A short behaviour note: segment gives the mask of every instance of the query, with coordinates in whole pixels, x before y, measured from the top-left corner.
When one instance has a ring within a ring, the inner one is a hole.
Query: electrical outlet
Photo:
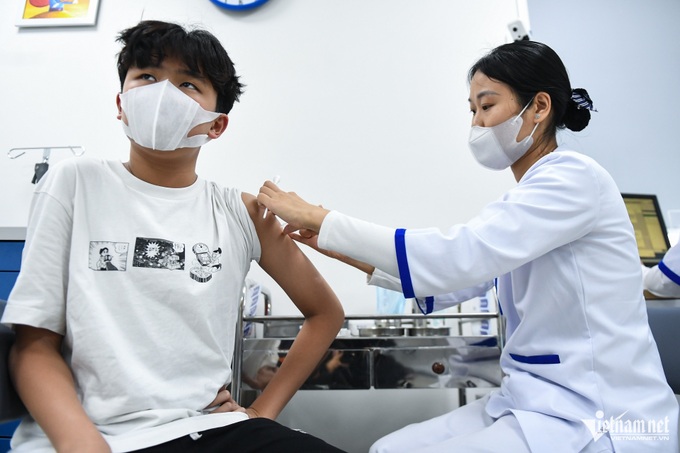
[[[530,40],[530,36],[524,25],[519,19],[508,24],[508,29],[510,33],[513,40],[514,41],[526,40]]]

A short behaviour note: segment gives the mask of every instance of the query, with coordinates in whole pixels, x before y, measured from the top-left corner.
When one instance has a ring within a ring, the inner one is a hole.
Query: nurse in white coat
[[[642,265],[643,279],[643,286],[645,290],[655,296],[663,298],[680,298],[680,244],[677,244],[668,250],[659,264],[650,268]]]
[[[518,184],[466,224],[454,225],[445,234],[437,229],[394,230],[314,206],[266,181],[258,196],[259,202],[303,234],[298,239],[370,273],[370,283],[401,290],[407,298],[416,297],[426,313],[466,300],[496,285],[501,309],[507,324],[507,339],[500,360],[504,375],[500,389],[487,397],[431,420],[406,427],[377,441],[370,451],[419,453],[450,452],[677,452],[678,403],[665,380],[657,348],[648,327],[639,261],[634,233],[620,193],[610,175],[592,159],[557,145],[556,129],[566,127],[577,132],[588,125],[592,103],[584,89],[573,90],[561,60],[551,48],[537,42],[521,41],[497,47],[470,69],[470,105],[473,115],[469,146],[480,164],[493,169],[511,168]]]

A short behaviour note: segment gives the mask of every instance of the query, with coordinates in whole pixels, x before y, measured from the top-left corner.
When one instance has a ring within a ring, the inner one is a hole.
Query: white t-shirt
[[[72,370],[83,407],[115,451],[127,451],[155,445],[187,434],[247,419],[244,413],[204,415],[202,411],[215,397],[219,388],[230,381],[239,297],[251,262],[260,258],[260,243],[239,191],[225,188],[200,179],[187,188],[174,189],[151,185],[134,177],[118,162],[82,158],[67,160],[51,169],[36,188],[20,273],[1,322],[8,324],[23,324],[49,329],[64,336],[63,355]],[[39,425],[29,419],[22,421],[12,441],[16,451],[52,451]]]
[[[370,263],[381,270],[371,282],[394,288],[397,276],[406,297],[429,299],[428,312],[484,293],[497,279],[498,297],[505,318],[507,336],[500,362],[505,375],[500,390],[491,396],[485,409],[494,419],[510,413],[516,417],[532,451],[578,452],[598,436],[597,427],[603,420],[618,419],[622,427],[638,423],[671,429],[667,440],[644,439],[628,440],[625,432],[609,432],[617,452],[677,451],[678,404],[665,379],[657,348],[648,326],[638,254],[634,233],[620,193],[610,175],[591,158],[560,148],[537,161],[514,187],[497,201],[488,205],[469,223],[452,226],[445,234],[438,229],[396,230],[374,225],[332,212],[324,219],[319,235],[319,246]]]

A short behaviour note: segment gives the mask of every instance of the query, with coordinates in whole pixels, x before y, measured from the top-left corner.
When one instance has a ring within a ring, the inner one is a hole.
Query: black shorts
[[[311,435],[288,428],[272,420],[264,418],[253,418],[223,427],[200,432],[195,440],[188,435],[159,445],[136,451],[146,453],[194,453],[258,453],[262,452],[281,453],[346,453],[341,450]]]

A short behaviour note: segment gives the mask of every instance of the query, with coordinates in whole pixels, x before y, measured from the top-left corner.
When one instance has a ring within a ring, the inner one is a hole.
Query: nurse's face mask
[[[518,115],[492,127],[472,126],[470,133],[468,145],[475,159],[484,167],[495,170],[502,170],[507,168],[523,156],[533,143],[533,135],[538,126],[538,122],[529,135],[518,143],[517,136],[523,124],[522,115],[526,110],[533,100],[531,100]]]
[[[167,80],[131,89],[121,94],[121,107],[127,119],[128,125],[122,120],[123,128],[127,136],[141,146],[161,151],[170,151],[180,148],[190,147],[195,148],[203,145],[211,140],[206,133],[188,137],[188,133],[197,125],[210,122],[219,117],[220,113],[205,111],[198,103]]]

